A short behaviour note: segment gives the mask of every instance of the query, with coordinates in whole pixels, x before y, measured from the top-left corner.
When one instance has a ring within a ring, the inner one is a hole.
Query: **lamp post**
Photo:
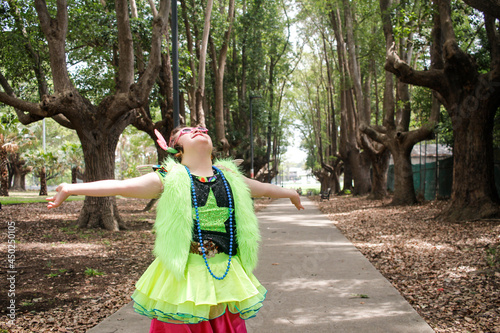
[[[171,22],[172,44],[172,66],[173,88],[173,114],[174,128],[180,125],[179,104],[179,74],[178,51],[178,25],[177,4],[177,0],[172,0],[171,7],[172,12],[171,15]]]
[[[253,117],[252,104],[252,100],[256,98],[261,98],[261,96],[251,96],[249,97],[250,115],[250,131],[251,159],[251,163],[250,178],[253,179],[254,177],[254,157],[253,138]]]

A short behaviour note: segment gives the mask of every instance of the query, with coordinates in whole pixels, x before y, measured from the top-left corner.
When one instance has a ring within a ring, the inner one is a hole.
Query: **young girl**
[[[298,210],[304,209],[296,191],[257,181],[244,177],[232,161],[218,161],[212,165],[212,141],[204,127],[180,127],[172,131],[168,147],[159,134],[159,143],[162,148],[175,155],[175,159],[169,158],[153,172],[140,177],[126,180],[107,180],[76,184],[62,184],[56,189],[57,194],[48,200],[48,209],[58,207],[69,195],[106,196],[120,195],[125,197],[154,198],[160,196],[154,228],[156,232],[154,251],[156,258],[136,284],[136,289],[132,296],[135,310],[152,319],[150,333],[171,332],[232,332],[239,333],[246,332],[244,320],[255,316],[265,298],[266,290],[252,274],[257,262],[257,252],[260,235],[251,197],[289,198]]]

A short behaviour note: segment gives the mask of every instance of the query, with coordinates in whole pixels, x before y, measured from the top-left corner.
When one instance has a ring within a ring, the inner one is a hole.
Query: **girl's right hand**
[[[45,199],[49,202],[47,206],[48,209],[55,208],[61,205],[70,195],[69,188],[68,190],[69,184],[63,183],[56,188],[56,192],[57,192],[53,197],[47,198]]]

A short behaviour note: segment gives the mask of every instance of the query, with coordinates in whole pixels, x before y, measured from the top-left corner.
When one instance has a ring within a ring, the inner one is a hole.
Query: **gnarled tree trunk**
[[[499,200],[494,179],[494,169],[493,136],[494,112],[491,103],[484,103],[474,95],[464,99],[458,110],[452,113],[452,122],[454,130],[453,167],[453,179],[451,200],[447,209],[443,212],[442,217],[452,220],[475,220],[497,215],[499,211]],[[487,95],[492,94],[487,86],[474,91]]]
[[[125,127],[131,123],[133,117],[130,113],[129,115],[118,119],[114,122],[97,121],[94,123],[88,121],[87,125],[77,131],[83,148],[85,164],[84,178],[86,182],[90,182],[107,179],[114,179],[115,159],[115,152],[118,140]],[[120,217],[116,204],[116,199],[113,197],[86,197],[78,221],[79,227],[85,227],[94,228],[98,227],[110,230],[117,230],[125,228]]]
[[[115,93],[103,99],[98,106],[92,105],[90,101],[82,97],[71,82],[67,68],[65,46],[68,23],[68,8],[66,0],[58,0],[56,14],[52,17],[44,0],[34,0],[40,22],[40,26],[48,42],[50,57],[50,64],[55,93],[50,96],[44,95],[40,104],[30,103],[16,98],[12,93],[12,89],[7,89],[5,93],[0,92],[0,101],[14,107],[20,121],[26,125],[50,116],[64,126],[76,130],[83,147],[85,163],[85,181],[93,181],[114,178],[114,153],[118,139],[125,127],[135,121],[141,108],[146,105],[151,90],[157,76],[160,64],[162,37],[168,16],[170,5],[170,0],[161,0],[158,12],[153,8],[154,16],[148,65],[135,81],[134,68],[134,52],[128,12],[128,4],[126,0],[116,0],[115,5],[118,36],[118,61],[114,63],[117,69]],[[79,226],[94,227],[98,226],[117,231],[121,223],[114,198],[93,198],[87,197],[79,218]],[[6,85],[0,79],[2,86]],[[112,46],[114,51],[117,46]]]
[[[395,45],[390,14],[392,0],[380,0],[380,5],[387,51],[386,68],[386,78],[384,94],[384,115],[383,126],[371,126],[361,123],[360,130],[374,140],[384,145],[392,154],[394,162],[395,190],[393,197],[392,204],[399,205],[413,204],[417,202],[414,188],[411,161],[411,152],[414,145],[423,140],[431,138],[439,116],[439,104],[434,101],[428,123],[410,132],[409,127],[411,112],[410,97],[407,83],[403,80],[397,83],[398,111],[396,112],[396,104],[394,100],[394,88],[391,67],[395,60],[402,62],[395,54]],[[432,68],[440,67],[441,63],[437,61],[438,55],[434,46],[431,57],[433,61]],[[408,59],[412,49],[403,51],[401,47],[401,51]],[[432,35],[436,35],[440,32],[435,28]]]
[[[445,107],[452,121],[454,136],[454,173],[450,205],[438,216],[451,221],[472,220],[500,214],[499,198],[494,184],[493,167],[493,147],[492,136],[494,115],[500,105],[500,40],[496,19],[485,14],[485,26],[491,50],[490,73],[480,74],[473,58],[459,48],[452,25],[450,0],[434,0],[437,9],[434,13],[433,54],[438,54],[441,58],[434,58],[433,62],[441,62],[444,66],[437,66],[427,71],[418,71],[413,69],[394,54],[390,55],[386,64],[386,69],[397,75],[401,81],[411,84],[428,87],[434,90],[439,100]]]

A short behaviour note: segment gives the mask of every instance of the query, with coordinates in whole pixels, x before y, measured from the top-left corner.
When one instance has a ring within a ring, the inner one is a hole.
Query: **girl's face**
[[[207,133],[208,131],[206,128],[202,127],[184,127],[177,131],[175,135],[174,136],[170,138],[169,145],[171,147],[175,147],[179,140],[181,136],[185,134],[189,134],[195,131],[199,131],[203,133]]]
[[[201,144],[201,146],[208,146],[212,150],[212,142],[210,137],[206,128],[200,127],[186,127],[177,132],[171,140],[172,144],[170,145],[173,147],[179,145],[183,147],[184,153],[187,149],[194,148],[199,148]]]

